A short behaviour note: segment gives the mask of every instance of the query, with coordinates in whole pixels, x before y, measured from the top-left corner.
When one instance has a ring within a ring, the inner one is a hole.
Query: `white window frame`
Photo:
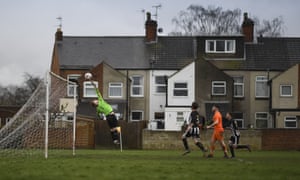
[[[144,111],[140,110],[132,110],[130,116],[131,121],[140,121],[144,119]],[[141,113],[141,117],[142,116],[140,120],[134,120],[133,117],[132,113],[135,113],[133,112]]]
[[[144,97],[144,76],[142,75],[135,75],[131,76],[131,81],[132,79],[131,86],[131,96],[134,97]],[[134,85],[133,78],[134,78],[137,77],[141,78],[141,85]],[[140,88],[140,90],[141,94],[133,94],[133,88]]]
[[[255,124],[256,128],[263,129],[263,128],[259,127],[257,127],[257,120],[265,120],[267,123],[267,127],[265,127],[265,128],[269,128],[268,127],[269,113],[267,112],[256,112],[255,115]],[[268,116],[265,118],[258,118],[257,115],[259,114],[265,114]]]
[[[237,98],[243,98],[244,96],[244,77],[242,76],[235,76],[237,77],[233,77],[233,79],[238,78],[242,78],[243,82],[242,83],[240,82],[234,82],[234,91],[235,93],[236,86],[241,86],[242,88],[242,95],[235,95],[234,93],[234,97]]]
[[[70,83],[68,83],[67,88],[67,95],[68,97],[72,97],[75,95],[70,93],[73,92],[74,92],[74,90],[72,91],[71,92],[71,88],[73,88],[77,86]],[[71,74],[67,75],[67,80],[70,81],[70,77],[77,77],[77,79],[79,79],[81,75],[79,74]],[[77,88],[75,88],[76,97],[77,96],[78,96]]]
[[[266,76],[256,76],[255,83],[255,97],[258,98],[269,98],[270,94],[270,92],[268,82],[268,77]],[[258,96],[257,93],[257,84],[258,82],[263,83],[267,83],[267,95],[265,96]],[[264,80],[258,79],[260,78],[265,78]]]
[[[241,122],[242,122],[242,127],[237,127],[240,128],[244,128],[245,127],[244,124],[244,113],[240,112],[233,112],[234,121],[235,120]],[[242,118],[236,118],[237,113],[238,114],[241,114],[242,116]]]
[[[293,95],[293,85],[284,85],[280,85],[280,97],[292,97]],[[283,94],[282,88],[285,87],[286,87],[289,86],[291,89],[291,94]]]
[[[155,76],[154,77],[154,88],[155,86],[154,92],[157,94],[166,94],[167,90],[167,86],[166,82],[163,84],[157,84],[156,82],[156,78],[159,77],[163,77],[165,80],[165,76],[163,75],[157,75]],[[159,92],[157,91],[157,87],[165,87],[165,92]]]
[[[212,81],[212,95],[215,96],[222,96],[226,95],[226,87],[227,89],[226,81]],[[217,93],[213,90],[216,88],[224,88],[224,93]],[[221,84],[221,83],[224,85],[215,85],[217,84]]]
[[[284,119],[284,128],[298,128],[298,125],[297,120],[298,120],[296,116],[285,116]],[[294,127],[288,127],[286,126],[286,122],[295,122],[296,124],[296,126]],[[291,120],[292,119],[294,120]]]
[[[225,40],[221,39],[219,40],[206,40],[205,47],[206,47],[205,49],[206,53],[235,53],[236,51],[236,41],[234,40]],[[217,51],[217,41],[224,41],[224,51]],[[227,46],[227,42],[232,42],[233,44],[232,43],[233,47],[233,50],[226,50],[228,49]],[[209,47],[210,42],[213,42],[214,43],[214,47],[213,49],[215,50],[210,50]]]
[[[173,97],[188,97],[189,96],[188,83],[189,82],[174,82],[173,86],[174,84],[173,89]],[[181,96],[175,95],[175,91],[177,90],[183,90],[187,91],[187,95],[185,96]],[[175,88],[175,84],[178,84],[176,83],[181,84],[186,84],[186,88]]]
[[[179,123],[184,123],[185,119],[185,113],[181,111],[178,111],[176,114],[176,122]]]
[[[108,97],[111,98],[122,98],[123,96],[123,83],[121,82],[111,82],[109,83],[108,92]],[[112,95],[111,94],[111,88],[121,88],[121,95],[116,95],[118,96]],[[113,84],[120,84],[120,86],[113,86]]]
[[[83,97],[88,98],[93,98],[97,97],[97,94],[95,89],[95,94],[93,95],[88,95],[87,92],[87,88],[93,88],[94,90],[94,87],[91,83],[90,81],[84,81],[83,84]],[[98,88],[98,83],[97,81],[93,81],[94,85],[95,83],[96,88]]]

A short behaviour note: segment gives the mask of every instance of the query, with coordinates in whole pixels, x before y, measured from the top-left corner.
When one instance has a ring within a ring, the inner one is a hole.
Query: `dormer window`
[[[235,53],[236,49],[235,40],[206,40],[206,53]]]

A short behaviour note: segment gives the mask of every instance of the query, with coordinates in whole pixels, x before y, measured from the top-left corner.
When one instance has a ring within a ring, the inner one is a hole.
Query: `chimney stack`
[[[146,14],[147,17],[145,25],[146,37],[146,41],[147,43],[156,42],[157,38],[157,22],[151,19],[151,14],[152,13],[148,12]]]
[[[244,15],[244,19],[242,25],[242,32],[244,35],[244,41],[247,42],[253,42],[254,38],[254,21],[252,19],[248,18],[248,13],[245,12]]]
[[[63,39],[63,31],[62,33],[61,28],[57,28],[57,32],[55,34],[55,40],[58,41],[62,41]]]

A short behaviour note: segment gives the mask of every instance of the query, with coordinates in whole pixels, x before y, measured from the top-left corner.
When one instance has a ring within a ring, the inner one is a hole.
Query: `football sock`
[[[201,142],[197,142],[196,144],[203,152],[206,151],[202,143]]]
[[[234,149],[232,145],[229,146],[229,147],[232,157],[235,157],[235,154]]]
[[[189,148],[188,143],[186,138],[184,138],[182,139],[185,150],[189,151]]]
[[[119,139],[119,135],[117,131],[113,131],[112,133],[111,131],[111,135],[113,140],[114,141]]]

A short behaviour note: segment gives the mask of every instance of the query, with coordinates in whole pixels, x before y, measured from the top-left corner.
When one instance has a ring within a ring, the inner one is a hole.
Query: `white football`
[[[86,78],[84,79],[90,80],[92,78],[92,74],[88,72],[86,73],[85,73],[84,77]]]

